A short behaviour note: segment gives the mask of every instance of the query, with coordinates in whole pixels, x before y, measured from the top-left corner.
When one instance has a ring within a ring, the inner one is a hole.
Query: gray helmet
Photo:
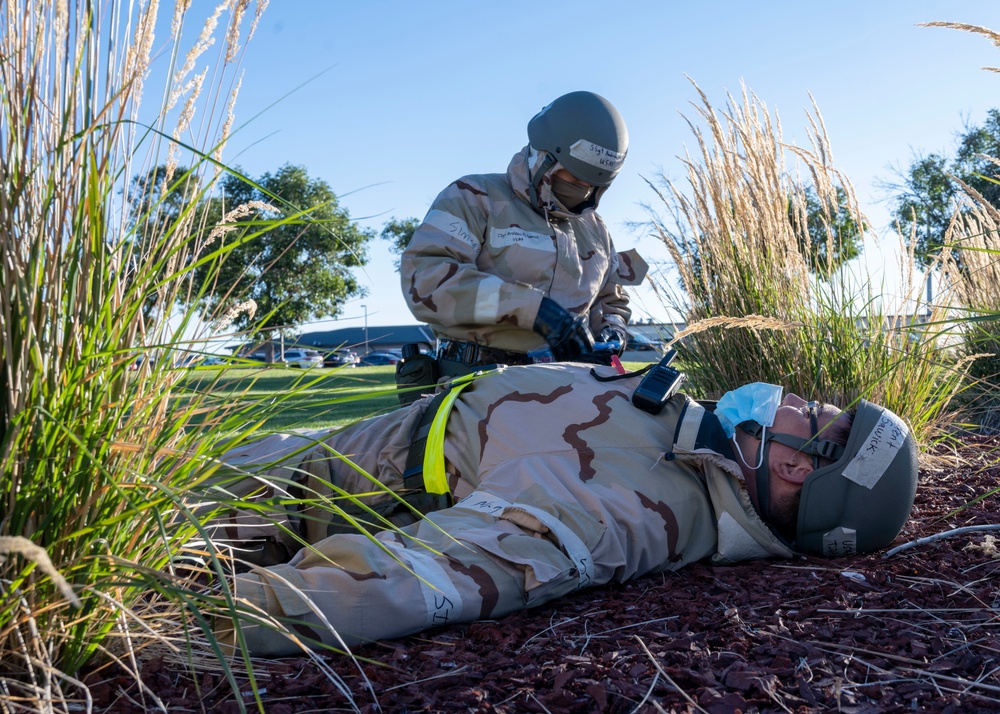
[[[597,187],[608,187],[622,167],[628,147],[628,133],[625,123],[616,109],[609,101],[594,93],[586,91],[576,91],[559,97],[543,109],[529,121],[527,129],[530,146],[539,152],[548,152],[552,163],[557,161],[576,178]]]
[[[915,496],[918,472],[916,443],[905,422],[889,410],[862,399],[857,406],[846,444],[842,445],[824,439],[813,421],[813,438],[805,439],[793,435],[768,431],[763,436],[761,426],[753,421],[744,422],[740,427],[755,437],[764,440],[762,463],[756,471],[757,494],[761,514],[766,522],[771,520],[768,464],[770,442],[781,443],[813,456],[817,465],[819,458],[832,459],[832,464],[814,470],[806,479],[801,489],[793,547],[799,551],[831,556],[849,555],[874,551],[886,546],[899,534],[909,515]]]
[[[817,469],[808,476],[802,487],[795,544],[796,550],[832,556],[871,552],[887,546],[898,535],[910,514],[916,491],[918,472],[916,441],[903,420],[887,409],[860,399],[847,442],[842,453],[833,464]]]

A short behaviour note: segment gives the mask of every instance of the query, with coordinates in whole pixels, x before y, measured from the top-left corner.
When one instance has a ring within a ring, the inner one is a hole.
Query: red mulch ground
[[[370,691],[356,666],[343,658],[325,658],[346,683],[357,709],[364,712],[796,712],[1000,712],[1000,579],[1000,554],[987,530],[949,537],[884,558],[880,554],[830,561],[757,562],[733,567],[694,566],[675,574],[653,576],[625,585],[586,590],[534,610],[497,621],[453,627],[363,648],[356,653],[379,663],[359,666],[371,685]],[[999,485],[997,440],[970,439],[962,451],[967,465],[923,474],[913,516],[898,543],[964,526],[998,523],[998,496],[987,497],[951,514]],[[270,662],[256,671],[266,713],[279,714],[352,710],[349,700],[307,658]],[[142,679],[171,712],[235,712],[239,709],[227,684],[216,674],[202,674],[197,682],[175,664],[154,660],[146,664]],[[154,709],[128,680],[91,679],[91,690],[102,711],[120,713]]]

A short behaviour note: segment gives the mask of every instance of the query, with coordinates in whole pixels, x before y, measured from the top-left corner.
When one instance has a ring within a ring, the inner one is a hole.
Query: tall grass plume
[[[921,302],[919,293],[907,312],[894,310],[880,299],[870,279],[859,284],[845,270],[871,233],[848,178],[834,166],[831,148],[818,107],[807,111],[807,147],[794,146],[784,140],[779,117],[745,87],[739,97],[730,96],[724,110],[715,109],[700,89],[694,118],[688,120],[696,149],[682,157],[687,179],[653,184],[660,202],[651,211],[653,228],[669,252],[677,276],[665,271],[656,287],[667,308],[692,326],[675,344],[696,389],[710,398],[749,381],[773,382],[807,397],[826,399],[846,406],[861,397],[879,402],[907,418],[920,438],[928,439],[953,417],[952,399],[963,387],[964,371],[948,347],[944,309]]]

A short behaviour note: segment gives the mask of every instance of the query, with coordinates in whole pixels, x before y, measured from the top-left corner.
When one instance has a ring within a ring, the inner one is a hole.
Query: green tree
[[[129,207],[127,236],[125,241],[130,246],[124,257],[126,274],[131,276],[140,264],[158,265],[160,272],[167,272],[177,266],[168,265],[174,255],[172,236],[177,233],[197,232],[196,222],[203,212],[204,205],[197,177],[186,167],[177,166],[170,170],[166,165],[157,165],[147,172],[133,177],[124,196],[124,203]],[[169,296],[161,290],[148,293],[142,304],[143,314],[148,320],[160,311],[170,312],[174,307]]]
[[[982,126],[967,126],[958,139],[958,146],[953,156],[934,154],[914,158],[905,172],[899,175],[900,182],[885,182],[884,187],[891,191],[891,203],[894,217],[898,222],[907,241],[915,240],[914,252],[921,265],[926,266],[933,262],[937,254],[944,245],[946,233],[951,217],[959,205],[956,199],[962,190],[958,179],[983,196],[989,204],[1000,208],[1000,186],[996,182],[998,168],[989,157],[1000,157],[1000,109],[990,109]]]
[[[337,198],[327,182],[309,177],[304,167],[286,164],[273,173],[266,173],[254,183],[231,174],[222,180],[222,197],[210,201],[208,227],[215,226],[241,206],[267,204],[276,210],[255,210],[234,220],[239,229],[226,232],[219,240],[240,242],[220,262],[217,281],[200,299],[210,311],[218,312],[221,306],[250,298],[257,302],[256,325],[259,329],[281,329],[287,334],[295,333],[295,326],[312,319],[340,314],[344,301],[365,294],[350,269],[367,263],[366,246],[373,235],[352,221],[347,210],[339,206]],[[233,324],[236,328],[247,327],[249,315],[242,313],[235,317]],[[262,220],[272,224],[265,233],[250,240],[243,239],[262,227]],[[208,263],[201,270],[208,272]]]
[[[797,231],[800,252],[806,255],[812,272],[825,275],[832,273],[845,263],[859,256],[864,225],[859,225],[855,211],[851,210],[845,189],[839,185],[834,187],[834,201],[823,201],[813,186],[806,186],[803,192],[806,222],[805,232]],[[790,216],[795,226],[794,211],[790,208]]]
[[[380,234],[381,239],[389,241],[391,250],[398,255],[402,253],[408,245],[415,231],[420,224],[419,220],[415,218],[399,219],[394,217],[384,224]],[[397,259],[396,264],[396,269],[399,270],[399,262]]]

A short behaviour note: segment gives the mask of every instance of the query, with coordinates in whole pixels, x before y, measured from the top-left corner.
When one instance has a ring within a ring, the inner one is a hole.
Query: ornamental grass
[[[223,1],[208,18],[192,18],[188,2],[162,9],[156,0],[142,3],[9,0],[0,12],[0,261],[0,554],[0,709],[6,712],[90,711],[94,704],[81,676],[126,670],[136,676],[143,708],[156,708],[156,695],[141,685],[141,661],[152,655],[169,658],[194,673],[206,667],[224,668],[235,692],[248,688],[259,706],[249,661],[233,672],[211,635],[210,612],[236,609],[221,577],[225,558],[210,550],[192,551],[213,508],[192,512],[191,495],[218,481],[218,457],[309,386],[307,377],[285,394],[256,404],[212,397],[210,372],[201,388],[192,388],[176,364],[220,331],[231,311],[251,309],[234,287],[220,315],[201,314],[195,305],[212,283],[192,280],[196,266],[219,264],[233,244],[255,239],[281,220],[262,220],[225,237],[229,226],[208,226],[199,205],[225,170],[221,155],[233,129],[243,50],[267,2]],[[218,508],[228,505],[223,490],[213,494]],[[193,22],[201,32],[184,33]]]
[[[730,96],[724,110],[716,110],[703,92],[690,123],[696,150],[685,154],[686,181],[665,180],[653,186],[660,201],[651,209],[653,228],[669,252],[673,263],[656,280],[657,291],[668,310],[683,317],[689,327],[677,335],[675,345],[696,390],[705,398],[714,398],[744,383],[759,381],[779,384],[801,396],[847,406],[861,397],[883,404],[908,420],[919,440],[925,444],[956,418],[952,399],[963,390],[968,366],[955,351],[946,309],[926,303],[912,287],[912,262],[900,268],[910,277],[909,304],[887,305],[879,288],[867,275],[857,281],[845,268],[871,234],[848,178],[835,168],[823,121],[815,105],[808,112],[807,148],[785,143],[779,117],[746,87],[738,98]]]

